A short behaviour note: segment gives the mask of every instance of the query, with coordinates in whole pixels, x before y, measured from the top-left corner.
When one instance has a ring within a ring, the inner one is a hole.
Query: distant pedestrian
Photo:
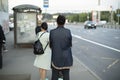
[[[3,65],[2,52],[2,48],[3,46],[1,45],[5,44],[6,39],[5,38],[4,32],[1,25],[0,26],[0,69],[2,69]]]
[[[38,69],[39,67],[40,76],[40,80],[47,80],[45,79],[46,77],[47,70],[51,70],[51,50],[49,46],[49,45],[46,44],[50,43],[49,42],[49,33],[47,32],[48,26],[46,22],[43,22],[41,25],[41,32],[37,33],[37,40],[38,38],[41,42],[43,46],[44,49],[46,45],[47,45],[47,47],[46,48],[44,52],[44,54],[40,55],[36,55],[36,58],[34,62],[34,67],[35,65]],[[41,33],[42,35],[40,38]]]
[[[6,44],[6,40],[4,44],[3,42],[2,49],[3,47],[3,52],[6,52],[4,53],[8,52]]]
[[[65,28],[64,26],[66,18],[65,20],[65,17],[63,15],[59,15],[57,18],[57,26],[58,24],[57,28],[50,31],[50,45],[52,52],[52,59],[51,63],[52,67],[52,79],[50,80],[58,80],[59,76],[60,71],[61,72],[63,77],[63,80],[70,80],[69,77],[70,79],[69,74],[70,68],[73,64],[73,60],[71,48],[72,46],[72,38],[70,30]]]

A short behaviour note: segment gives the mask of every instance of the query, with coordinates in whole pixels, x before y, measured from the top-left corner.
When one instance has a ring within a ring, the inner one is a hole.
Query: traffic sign
[[[44,0],[43,2],[43,6],[44,8],[48,8],[49,6],[49,0]]]
[[[118,17],[120,17],[120,14],[117,14]]]

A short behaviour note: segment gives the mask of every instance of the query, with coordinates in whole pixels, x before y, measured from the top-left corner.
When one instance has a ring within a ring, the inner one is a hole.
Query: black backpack
[[[34,42],[33,47],[33,52],[35,55],[39,55],[44,54],[44,50],[45,50],[48,44],[48,42],[44,49],[43,48],[42,44],[39,39],[38,37],[38,40]],[[45,33],[45,32],[41,34],[40,37]]]

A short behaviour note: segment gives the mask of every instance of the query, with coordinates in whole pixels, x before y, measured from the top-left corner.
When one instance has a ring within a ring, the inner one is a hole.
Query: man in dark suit
[[[39,22],[35,29],[35,33],[37,36],[37,32],[38,34],[41,30],[41,26],[40,22]]]
[[[72,38],[70,30],[65,28],[64,25],[66,20],[64,16],[63,15],[59,15],[57,18],[57,26],[58,24],[57,28],[50,31],[50,45],[52,52],[52,60],[51,64],[52,70],[52,80],[58,80],[59,76],[59,72],[62,72],[63,78],[63,80],[69,80],[69,74],[70,68],[73,64],[73,60],[71,48],[72,46]]]
[[[0,69],[2,69],[2,46],[4,42],[5,44],[5,37],[1,24],[0,26]]]
[[[35,29],[35,33],[37,36],[37,32],[38,34],[41,30],[41,26],[37,26]]]

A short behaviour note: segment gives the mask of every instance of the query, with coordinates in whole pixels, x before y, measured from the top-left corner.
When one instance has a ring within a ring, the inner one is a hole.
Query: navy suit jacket
[[[52,62],[56,67],[60,68],[69,67],[73,65],[73,60],[71,48],[72,46],[72,38],[70,30],[63,27],[64,26],[61,26],[57,27],[57,28],[50,31],[50,46],[52,50]]]

